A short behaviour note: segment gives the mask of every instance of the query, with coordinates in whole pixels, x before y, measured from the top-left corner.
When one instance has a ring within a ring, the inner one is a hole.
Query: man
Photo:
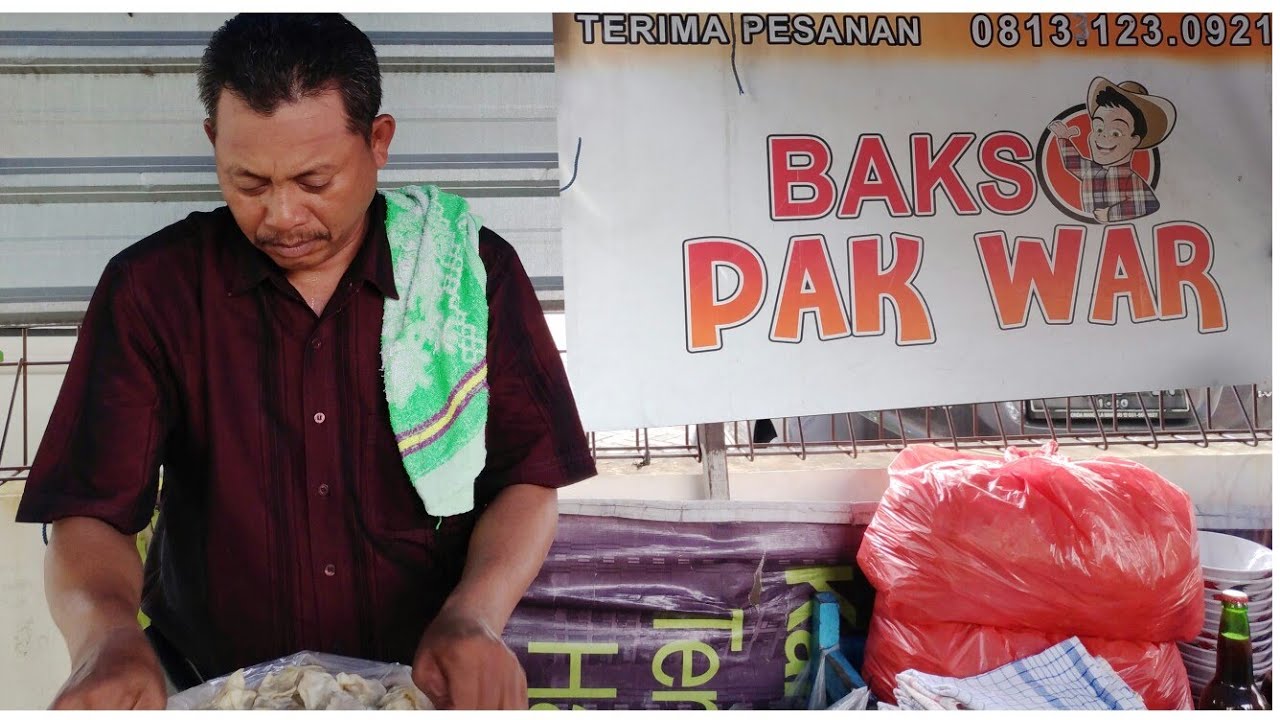
[[[165,674],[135,615],[145,610],[158,648],[171,646],[202,680],[304,649],[412,664],[415,682],[442,708],[527,708],[524,673],[501,637],[505,623],[544,559],[556,529],[556,488],[595,474],[564,371],[528,277],[510,245],[482,228],[477,246],[486,274],[488,391],[484,470],[475,481],[475,511],[445,518],[429,517],[406,474],[384,396],[379,340],[384,301],[398,296],[385,225],[386,201],[375,188],[397,126],[380,108],[380,70],[369,38],[341,16],[240,15],[214,33],[200,67],[200,88],[225,208],[192,215],[123,251],[108,264],[90,303],[66,379],[38,452],[19,512],[19,521],[54,523],[45,572],[51,614],[67,641],[73,672],[52,704],[56,708],[164,708]],[[132,538],[151,518],[158,494],[160,514],[144,571]]]
[[[1175,122],[1175,107],[1166,99],[1148,94],[1146,88],[1137,82],[1125,81],[1117,85],[1099,76],[1091,83],[1087,97],[1087,106],[1091,120],[1091,131],[1087,138],[1091,157],[1083,157],[1070,139],[1080,135],[1080,130],[1057,120],[1050,124],[1066,169],[1081,180],[1081,209],[1101,223],[1126,221],[1154,213],[1159,207],[1159,202],[1148,183],[1131,168],[1134,151],[1155,147],[1168,136]]]

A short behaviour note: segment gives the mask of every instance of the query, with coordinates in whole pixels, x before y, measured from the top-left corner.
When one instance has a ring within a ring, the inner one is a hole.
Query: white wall
[[[12,483],[0,487],[0,565],[0,710],[44,708],[69,673],[69,662],[62,639],[48,614],[43,588],[43,545],[39,526],[19,525],[13,522],[23,483]]]

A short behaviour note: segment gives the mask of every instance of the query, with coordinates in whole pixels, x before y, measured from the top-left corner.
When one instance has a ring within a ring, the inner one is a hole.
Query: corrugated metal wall
[[[220,14],[118,14],[0,15],[0,324],[75,318],[81,314],[107,260],[123,247],[194,211],[221,205],[194,75],[208,37],[228,16]],[[470,198],[484,221],[515,245],[546,306],[556,307],[562,296],[552,37],[549,14],[353,14],[348,16],[373,39],[383,68],[384,110],[398,118],[389,166],[380,177],[385,186],[430,182]]]

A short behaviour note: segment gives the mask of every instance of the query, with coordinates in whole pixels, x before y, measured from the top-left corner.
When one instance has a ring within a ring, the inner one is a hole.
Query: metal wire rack
[[[765,418],[706,424],[587,433],[591,451],[598,460],[630,460],[640,467],[663,459],[684,458],[702,462],[709,447],[719,456],[752,459],[761,456],[792,456],[801,461],[816,455],[844,454],[855,458],[864,453],[895,452],[913,443],[933,443],[957,449],[998,448],[1055,440],[1060,446],[1094,446],[1102,449],[1125,445],[1142,445],[1154,448],[1171,444],[1233,444],[1252,447],[1272,440],[1270,389],[1256,385],[1184,388],[1156,392],[1122,393],[1094,396],[1026,399],[968,405],[892,409],[805,417]],[[32,360],[30,351],[31,339],[43,335],[76,335],[78,325],[20,325],[0,330],[0,335],[17,339],[18,357],[0,360],[0,408],[5,408],[0,434],[0,459],[11,441],[20,447],[18,464],[0,465],[0,483],[26,478],[37,439],[31,429],[30,377],[33,369],[68,365],[71,358]]]

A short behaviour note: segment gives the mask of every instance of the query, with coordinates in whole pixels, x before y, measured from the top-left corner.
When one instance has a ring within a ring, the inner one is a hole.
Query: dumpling
[[[308,671],[316,671],[323,672],[323,668],[317,665],[306,665],[304,666],[289,666],[268,675],[258,687],[258,694],[263,695],[280,695],[287,696],[292,695],[297,691],[297,687],[303,674]]]
[[[264,696],[259,694],[252,706],[251,710],[301,710],[303,708],[296,695],[272,695]]]
[[[340,690],[332,694],[324,710],[368,710],[373,708],[366,704],[356,697],[344,691]]]
[[[389,689],[377,706],[381,710],[409,710],[430,709],[430,703],[422,693],[415,686],[400,685]]]
[[[219,693],[209,705],[209,709],[220,710],[247,710],[253,707],[257,695],[255,691],[246,689],[244,672],[241,668],[230,676]]]
[[[341,690],[336,679],[330,674],[322,670],[306,670],[302,674],[297,686],[297,691],[305,710],[318,710],[325,709],[333,695]]]
[[[205,709],[232,710],[408,710],[433,709],[429,699],[411,683],[399,685],[388,689],[382,682],[351,673],[339,673],[335,676],[318,665],[285,667],[266,676],[255,691],[247,688],[244,668],[229,676],[214,699],[207,705]]]
[[[342,690],[355,698],[367,709],[377,708],[379,702],[386,693],[386,688],[381,682],[365,678],[361,676],[347,673],[339,673],[336,677],[339,686]]]
[[[253,708],[256,697],[256,691],[244,689],[224,689],[208,708],[215,710],[248,710]]]

